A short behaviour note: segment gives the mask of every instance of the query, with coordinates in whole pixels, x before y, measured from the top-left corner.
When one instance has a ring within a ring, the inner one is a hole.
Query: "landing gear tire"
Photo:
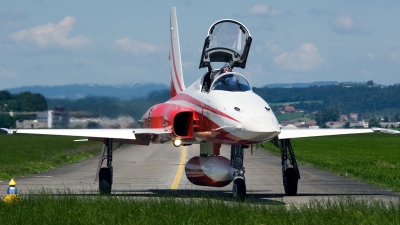
[[[238,178],[233,181],[233,188],[232,195],[233,193],[233,198],[238,200],[243,201],[245,200],[246,192],[246,187],[245,182],[243,178]]]
[[[298,179],[296,171],[294,168],[287,168],[285,172],[285,175],[286,183],[284,186],[285,194],[288,196],[295,196],[297,193],[298,183]]]
[[[105,167],[106,168],[101,168],[99,172],[99,190],[100,194],[111,194],[112,184],[112,178],[110,169]]]

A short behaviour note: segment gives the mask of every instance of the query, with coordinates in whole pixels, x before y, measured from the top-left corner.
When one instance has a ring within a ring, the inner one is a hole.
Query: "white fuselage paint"
[[[235,136],[241,139],[256,142],[262,142],[270,140],[279,135],[280,131],[279,123],[267,102],[265,101],[251,90],[243,92],[235,92],[216,90],[212,90],[209,92],[200,91],[202,90],[201,78],[183,91],[182,94],[186,94],[196,101],[176,100],[167,101],[174,104],[184,105],[205,116],[220,127],[216,129],[222,129],[230,134]]]

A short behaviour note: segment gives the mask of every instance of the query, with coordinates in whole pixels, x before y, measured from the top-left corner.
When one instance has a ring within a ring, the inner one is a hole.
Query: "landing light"
[[[173,141],[173,145],[176,147],[179,147],[181,145],[182,141],[178,139],[177,139]]]

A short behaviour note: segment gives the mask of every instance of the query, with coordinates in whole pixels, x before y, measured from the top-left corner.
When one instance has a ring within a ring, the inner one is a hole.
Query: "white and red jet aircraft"
[[[297,194],[297,186],[300,175],[290,140],[294,138],[374,132],[372,129],[303,129],[289,130],[281,129],[275,116],[267,102],[253,92],[248,80],[242,75],[236,72],[231,72],[233,68],[245,68],[252,38],[247,28],[238,21],[227,19],[218,21],[211,25],[204,43],[199,68],[208,68],[207,72],[198,80],[186,88],[184,84],[180,51],[176,10],[172,7],[170,22],[170,35],[171,87],[170,94],[171,99],[164,103],[158,104],[148,109],[141,119],[142,129],[50,129],[46,130],[22,129],[14,130],[19,133],[77,136],[88,137],[88,141],[103,141],[103,146],[99,161],[97,173],[99,180],[99,189],[101,193],[111,193],[113,172],[112,161],[112,143],[145,145],[154,144],[172,143],[176,146],[198,144],[200,149],[199,155],[190,159],[185,166],[186,177],[195,185],[218,187],[223,187],[233,182],[233,196],[244,200],[246,191],[243,161],[243,150],[254,144],[272,141],[281,151],[283,184],[286,195],[292,196]],[[220,145],[231,145],[231,154],[230,159],[220,156]],[[221,69],[213,69],[212,62],[227,63]],[[397,132],[379,128],[375,130],[391,133]],[[100,169],[105,158],[108,166]]]

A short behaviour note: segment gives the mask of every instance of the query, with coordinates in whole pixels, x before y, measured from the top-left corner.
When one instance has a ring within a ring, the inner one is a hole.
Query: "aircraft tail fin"
[[[185,88],[183,77],[181,57],[179,39],[178,26],[177,22],[176,9],[175,7],[171,8],[170,25],[170,52],[169,59],[171,63],[170,74],[171,78],[170,89],[170,96],[171,98],[178,94],[182,92]]]

